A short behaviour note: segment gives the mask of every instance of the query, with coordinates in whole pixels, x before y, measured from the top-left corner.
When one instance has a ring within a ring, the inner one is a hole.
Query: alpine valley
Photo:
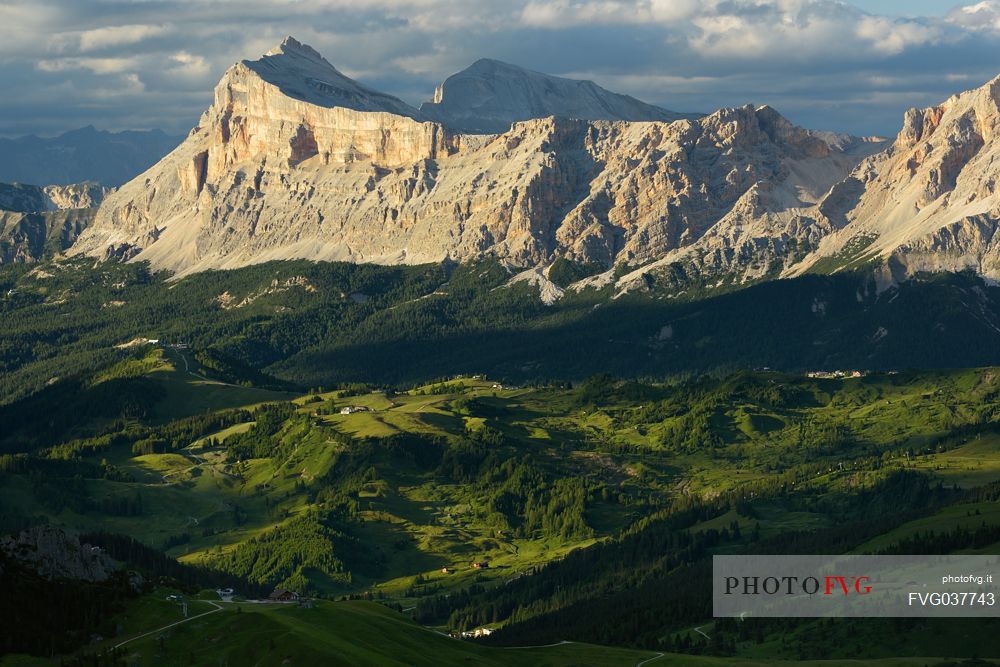
[[[90,175],[85,158],[40,166],[39,142],[6,140],[26,157],[2,162],[12,182],[0,191],[0,665],[422,665],[983,666],[1000,654],[1000,619],[725,619],[711,616],[712,555],[746,553],[997,554],[1000,544],[1000,78],[904,117],[896,138],[857,137],[796,127],[771,106],[726,108],[703,114],[667,110],[597,86],[484,58],[446,79],[420,108],[349,79],[309,46],[289,37],[261,57],[229,67],[197,124],[179,144],[161,133],[114,135],[124,158]],[[90,127],[88,143],[109,140]]]

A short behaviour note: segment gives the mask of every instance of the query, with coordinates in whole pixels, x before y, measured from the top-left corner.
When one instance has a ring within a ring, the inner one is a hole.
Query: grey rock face
[[[0,550],[7,556],[31,568],[41,576],[50,580],[61,579],[69,579],[95,582],[106,581],[118,568],[118,563],[111,558],[102,550],[89,544],[81,544],[78,538],[62,529],[49,526],[37,526],[21,532],[16,538],[8,536],[0,537]]]
[[[481,59],[468,68],[449,77],[437,88],[433,101],[422,105],[420,111],[426,118],[440,122],[457,131],[476,134],[492,134],[506,132],[514,122],[552,116],[589,120],[608,120],[669,122],[683,118],[698,118],[701,114],[682,114],[651,105],[629,96],[611,92],[589,81],[555,77],[494,60]]]

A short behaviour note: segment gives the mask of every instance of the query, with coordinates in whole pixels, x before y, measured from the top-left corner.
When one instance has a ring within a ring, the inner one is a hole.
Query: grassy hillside
[[[994,368],[830,374],[748,371],[636,381],[589,373],[596,368],[668,369],[724,366],[721,360],[775,331],[727,329],[721,314],[734,308],[754,320],[746,294],[681,304],[634,296],[611,304],[592,292],[546,310],[526,289],[503,290],[499,267],[358,267],[288,263],[167,283],[135,266],[106,266],[93,273],[72,265],[7,275],[14,290],[0,306],[13,325],[0,336],[0,383],[12,388],[0,410],[0,522],[5,530],[41,521],[71,528],[130,536],[187,564],[205,565],[261,591],[279,585],[332,600],[354,596],[383,601],[426,627],[372,604],[323,602],[317,609],[229,608],[128,647],[147,664],[170,664],[201,650],[206,660],[242,661],[252,638],[266,638],[266,660],[314,663],[347,651],[329,627],[348,627],[358,662],[395,659],[361,625],[400,635],[390,645],[441,658],[508,664],[635,664],[641,654],[560,644],[540,654],[537,663],[506,662],[516,646],[576,640],[668,653],[650,664],[777,664],[775,660],[909,657],[933,665],[932,657],[995,655],[998,627],[974,625],[974,638],[944,626],[832,625],[819,631],[878,640],[887,651],[874,652],[855,639],[826,654],[813,625],[732,626],[710,618],[705,565],[713,552],[996,552],[1000,541],[1000,371]],[[811,337],[816,371],[860,357],[859,370],[906,359],[875,341],[856,358],[848,345],[876,315],[902,337],[911,335],[920,299],[941,298],[968,315],[951,297],[973,298],[983,308],[950,345],[983,354],[978,331],[989,323],[992,294],[961,282],[906,286],[888,300],[866,292],[856,276],[767,287],[814,305],[817,285],[827,296],[809,315],[769,321],[797,340]],[[434,633],[494,627],[489,649]],[[590,375],[585,380],[523,383],[511,377],[544,377],[557,370]],[[148,619],[134,611],[116,636],[156,624],[151,601]],[[448,374],[451,369],[513,368],[510,377]],[[777,337],[767,341],[762,358],[794,358]],[[563,342],[576,325],[585,331],[577,348]],[[387,378],[451,377],[389,385]],[[368,366],[377,384],[344,382],[364,376]],[[907,642],[913,631],[942,642]]]
[[[826,379],[751,373],[672,386],[621,383],[598,376],[576,389],[503,387],[490,380],[469,378],[417,387],[407,392],[328,392],[260,406],[260,401],[289,395],[207,381],[176,368],[177,351],[153,350],[140,359],[144,380],[172,385],[153,405],[145,427],[127,422],[99,422],[98,432],[8,463],[0,495],[8,510],[80,528],[128,534],[187,562],[218,564],[239,571],[259,550],[301,541],[302,556],[253,571],[260,583],[293,585],[331,594],[374,589],[407,605],[422,596],[479,582],[502,581],[624,530],[639,519],[687,500],[757,493],[753,513],[733,507],[691,525],[693,530],[735,530],[764,537],[829,526],[829,511],[790,506],[772,491],[789,484],[802,493],[845,493],[859,484],[875,484],[893,470],[921,472],[949,487],[972,489],[996,480],[1000,465],[1000,437],[995,433],[1000,379],[993,369]],[[958,506],[936,523],[928,516],[926,526],[994,523],[995,509]],[[57,465],[84,477],[73,482],[71,499],[45,479],[19,473]],[[321,535],[340,544],[332,549],[306,546]],[[215,411],[215,417],[191,416],[193,404]],[[871,548],[907,534],[904,526]],[[489,569],[472,569],[472,562],[489,561]]]
[[[121,376],[176,386],[159,394],[145,418],[74,423],[62,444],[3,459],[0,496],[6,512],[78,528],[130,535],[187,563],[210,565],[261,586],[283,586],[327,596],[364,593],[388,600],[435,627],[510,626],[516,642],[526,621],[536,628],[525,643],[585,637],[559,620],[548,628],[532,618],[576,618],[594,590],[622,590],[660,580],[658,560],[692,539],[698,550],[681,549],[693,563],[705,553],[775,547],[812,534],[836,537],[835,527],[862,515],[872,520],[826,548],[861,551],[889,550],[929,538],[958,550],[983,550],[1000,541],[994,471],[1000,469],[1000,375],[994,369],[884,374],[828,379],[755,372],[672,384],[643,384],[596,376],[578,386],[515,387],[482,378],[460,378],[397,391],[354,389],[305,394],[284,402],[285,394],[204,380],[173,350],[152,347],[99,378],[99,385]],[[579,568],[592,577],[560,601],[547,592],[548,564],[598,548],[610,550],[600,566]],[[693,609],[630,638],[652,648],[672,648],[689,621],[708,620]],[[666,541],[646,561],[628,566],[627,584],[609,568],[631,536]],[[613,641],[621,630],[605,622],[601,641]],[[493,597],[497,586],[514,595],[502,604]],[[185,406],[201,402],[210,412],[192,415]]]
[[[588,667],[652,665],[656,666],[775,667],[792,664],[786,661],[762,659],[719,659],[613,648],[584,643],[568,642],[537,648],[490,647],[450,638],[420,626],[381,605],[365,602],[320,602],[312,609],[270,605],[224,605],[223,611],[125,645],[127,655],[132,664],[181,665],[219,663],[272,665],[289,664],[295,665],[318,664],[362,666],[419,665],[446,667],[471,664],[487,666]],[[887,667],[935,665],[945,661],[932,658],[870,660],[866,661],[809,661],[793,663],[824,667],[845,667],[863,664]]]
[[[236,603],[210,605],[193,599],[189,603],[191,621],[165,628],[182,620],[178,605],[151,596],[136,602],[123,616],[130,624],[125,637],[133,634],[138,638],[102,642],[88,650],[92,651],[118,646],[119,653],[129,665],[249,664],[262,665],[341,665],[355,667],[413,666],[448,667],[461,665],[547,667],[635,667],[639,665],[724,667],[783,667],[794,664],[810,667],[919,667],[949,664],[938,658],[803,661],[797,662],[759,658],[725,659],[606,647],[586,643],[562,642],[549,646],[529,648],[484,646],[470,641],[457,640],[421,626],[383,606],[369,602],[316,602],[310,610],[291,605]],[[43,659],[11,656],[0,660],[3,667],[40,667],[57,663]]]
[[[125,645],[131,664],[148,665],[187,665],[192,664],[218,664],[301,665],[318,664],[354,666],[425,665],[542,665],[555,667],[563,665],[632,666],[644,659],[654,657],[655,653],[577,644],[571,644],[535,649],[497,649],[453,639],[422,627],[383,606],[368,602],[319,602],[311,609],[301,609],[293,605],[229,604],[220,612]]]

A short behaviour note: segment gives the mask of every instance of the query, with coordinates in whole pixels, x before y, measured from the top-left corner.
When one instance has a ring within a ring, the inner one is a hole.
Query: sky
[[[673,110],[707,112],[723,106],[767,103],[801,126],[866,135],[894,136],[906,108],[935,105],[954,93],[980,86],[1000,73],[1000,0],[955,4],[942,0],[383,0],[0,0],[0,137],[32,133],[48,136],[89,124],[107,130],[160,128],[174,134],[186,134],[210,102],[214,85],[230,65],[244,58],[256,58],[290,34],[315,48],[345,74],[416,105],[430,98],[437,83],[484,56],[552,74],[591,79],[603,86]]]

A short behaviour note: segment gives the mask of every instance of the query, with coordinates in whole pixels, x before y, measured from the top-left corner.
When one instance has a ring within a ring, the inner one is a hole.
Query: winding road
[[[208,604],[212,605],[215,609],[193,616],[192,616],[133,637],[115,645],[113,648],[117,649],[136,640],[152,635],[182,624],[223,610],[222,606],[212,601],[205,600]]]

